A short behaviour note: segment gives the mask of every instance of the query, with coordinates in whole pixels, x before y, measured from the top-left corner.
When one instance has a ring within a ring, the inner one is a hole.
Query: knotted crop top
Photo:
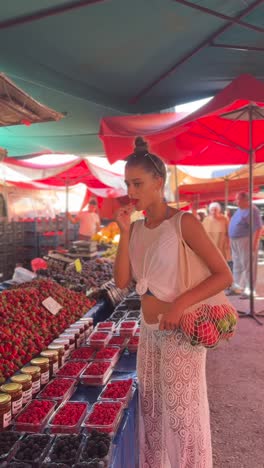
[[[129,247],[129,253],[132,270],[132,276],[137,283],[136,290],[140,296],[149,292],[161,301],[170,302],[174,301],[180,293],[180,285],[179,276],[181,273],[179,270],[179,245],[182,240],[181,227],[181,219],[184,212],[180,211],[170,218],[165,220],[158,226],[152,229],[146,228],[144,220],[136,221],[133,226]]]

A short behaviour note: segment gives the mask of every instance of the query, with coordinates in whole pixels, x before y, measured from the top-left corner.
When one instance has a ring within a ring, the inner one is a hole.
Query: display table
[[[138,407],[138,393],[136,388],[127,409],[124,412],[124,414],[118,430],[113,442],[114,447],[112,455],[112,459],[110,465],[111,468],[134,468],[138,467],[138,456],[139,452],[138,447],[138,431],[137,427]],[[125,354],[121,358],[116,367],[111,379],[118,378],[136,378],[136,354]],[[77,389],[71,398],[72,401],[88,401],[91,405],[96,401],[102,389],[101,387],[91,387],[78,384]]]

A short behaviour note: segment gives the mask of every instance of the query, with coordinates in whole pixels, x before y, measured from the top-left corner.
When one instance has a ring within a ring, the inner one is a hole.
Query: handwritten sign
[[[51,297],[49,297],[42,301],[42,304],[51,314],[56,315],[62,307],[60,304]]]
[[[82,265],[80,259],[78,259],[80,258],[76,259],[74,263],[76,271],[79,273],[82,271]]]

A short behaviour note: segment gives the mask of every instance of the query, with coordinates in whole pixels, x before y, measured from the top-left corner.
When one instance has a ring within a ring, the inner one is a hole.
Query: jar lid
[[[10,402],[11,400],[11,396],[7,394],[3,393],[1,394],[0,395],[0,405],[5,405],[5,404]]]
[[[21,384],[29,382],[33,381],[32,380],[32,376],[29,374],[19,374],[11,377],[11,381],[15,383],[19,383]]]
[[[42,357],[48,357],[46,358],[53,357],[58,357],[58,351],[54,350],[45,350],[40,353]]]
[[[55,344],[59,344],[68,345],[69,343],[69,339],[61,337],[61,338],[56,339],[51,343]]]
[[[21,368],[20,371],[21,372],[24,374],[28,374],[33,375],[39,373],[40,373],[41,370],[40,367],[36,366],[28,366]]]
[[[38,357],[40,358],[35,358],[31,360],[31,363],[34,365],[40,365],[40,366],[44,364],[49,364],[49,362],[48,358],[42,357]]]
[[[73,333],[64,333],[60,335],[62,338],[75,339],[75,334]]]
[[[59,344],[53,343],[55,344],[51,343],[48,347],[48,349],[52,350],[63,351],[64,351],[64,347],[62,342],[62,344],[57,343]]]
[[[69,328],[65,330],[65,333],[68,334],[73,334],[74,332],[74,335],[78,333],[80,331],[76,328]]]
[[[22,385],[18,383],[9,383],[1,386],[1,391],[9,393],[15,393],[22,390]]]

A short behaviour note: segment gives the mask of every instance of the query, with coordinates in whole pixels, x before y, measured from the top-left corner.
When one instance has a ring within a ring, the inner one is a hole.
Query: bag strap
[[[178,238],[182,240],[185,244],[185,242],[182,235],[182,230],[181,225],[182,221],[182,217],[186,212],[180,210],[180,211],[175,214],[174,217],[174,225]]]

